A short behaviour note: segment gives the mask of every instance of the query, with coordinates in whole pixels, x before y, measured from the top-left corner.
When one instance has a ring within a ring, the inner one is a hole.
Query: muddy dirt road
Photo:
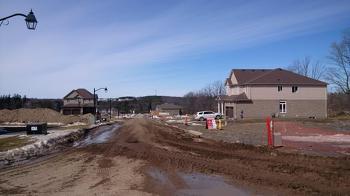
[[[97,141],[92,138],[108,138],[108,140],[103,139],[98,142],[88,142],[84,141],[65,151],[43,160],[13,168],[0,170],[0,194],[68,195],[99,195],[103,193],[107,195],[212,195],[233,195],[237,194],[246,195],[257,193],[269,195],[273,194],[286,195],[307,194],[328,195],[332,194],[341,195],[350,194],[350,157],[339,158],[317,157],[283,153],[263,148],[258,148],[236,144],[230,144],[192,137],[181,130],[152,121],[144,119],[133,119],[125,122],[122,127],[109,128],[108,133],[101,134],[104,130],[97,130],[89,136],[88,140]],[[209,184],[215,184],[217,189],[205,190]]]

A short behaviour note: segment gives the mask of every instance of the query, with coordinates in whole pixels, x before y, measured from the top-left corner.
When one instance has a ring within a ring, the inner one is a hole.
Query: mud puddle
[[[148,175],[154,180],[156,184],[160,185],[166,189],[174,195],[179,196],[195,195],[208,196],[216,195],[227,196],[237,195],[238,196],[244,196],[251,195],[253,192],[234,185],[226,182],[228,181],[222,176],[218,175],[211,175],[200,173],[190,173],[176,172],[174,178],[174,175],[169,175],[165,172],[156,168],[152,168],[147,171]]]
[[[120,125],[119,124],[115,124],[110,126],[105,127],[101,130],[93,133],[91,133],[84,139],[80,141],[74,143],[73,147],[84,147],[88,145],[95,144],[106,143],[110,138],[115,131],[117,131],[120,127]]]

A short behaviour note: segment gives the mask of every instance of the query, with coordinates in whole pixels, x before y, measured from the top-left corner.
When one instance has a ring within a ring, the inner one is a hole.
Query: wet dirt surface
[[[114,124],[110,126],[104,128],[103,131],[95,131],[91,133],[85,138],[81,141],[79,141],[75,142],[73,146],[76,147],[84,147],[89,145],[94,144],[106,143],[111,137],[116,132],[117,132],[120,126],[119,124]]]
[[[176,172],[175,174],[177,179],[178,179],[183,183],[178,184],[174,184],[173,176],[168,176],[167,173],[156,168],[152,168],[148,170],[147,174],[152,177],[155,184],[162,185],[163,189],[170,190],[176,195],[199,195],[203,196],[218,195],[225,196],[238,195],[243,196],[247,195],[251,195],[252,193],[242,188],[226,182],[226,180],[224,177],[216,175],[209,175],[201,173],[188,173]]]
[[[240,194],[285,195],[303,195],[307,194],[324,195],[347,195],[350,191],[350,157],[319,157],[285,153],[260,147],[256,147],[239,144],[230,144],[207,139],[199,140],[179,129],[167,126],[158,122],[142,119],[135,119],[124,122],[123,126],[114,131],[109,135],[110,139],[100,143],[94,143],[65,152],[43,161],[6,170],[0,172],[0,194],[16,193],[27,194],[33,193],[45,195],[49,193],[53,195],[63,195],[70,193],[77,195],[111,194],[116,195],[143,195],[147,194],[170,195],[213,195],[217,195],[216,187],[222,187],[223,195],[227,192]],[[210,184],[217,185],[211,188]]]
[[[238,144],[229,144],[206,139],[200,140],[195,140],[181,130],[173,127],[169,127],[162,124],[141,119],[136,119],[125,123],[120,129],[119,134],[113,139],[114,143],[109,143],[104,146],[94,147],[90,147],[85,150],[98,154],[104,153],[107,157],[116,155],[125,156],[129,158],[145,160],[150,166],[159,168],[172,176],[177,172],[192,173],[198,173],[222,175],[229,177],[232,181],[250,185],[259,190],[264,189],[269,190],[272,186],[274,192],[279,192],[285,194],[328,194],[335,193],[342,194],[350,192],[350,161],[348,157],[339,158],[321,157],[314,157],[301,155],[282,153],[277,151]],[[145,188],[151,192],[155,190],[156,185],[149,185]],[[176,178],[178,182],[174,184],[183,184],[180,180]],[[104,149],[110,149],[106,152]],[[157,190],[162,193],[163,190]]]
[[[92,145],[99,145],[110,140],[111,134],[117,134],[119,126],[115,124],[110,126],[104,126],[90,131],[88,135],[80,141],[75,143],[75,147],[65,147],[59,152],[28,162],[24,164],[0,170],[0,195],[94,195],[150,195],[143,191],[139,190],[145,178],[138,170],[146,164],[141,160],[129,159],[125,157],[115,156],[117,157],[104,157],[103,154],[99,155],[89,153],[82,150],[85,146]]]

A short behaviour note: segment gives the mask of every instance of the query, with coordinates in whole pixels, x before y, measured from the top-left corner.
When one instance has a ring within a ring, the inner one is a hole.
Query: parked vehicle
[[[207,119],[208,118],[213,118],[218,119],[222,117],[221,113],[216,113],[212,111],[199,111],[201,112],[197,112],[195,116],[195,119],[198,120],[203,121]]]

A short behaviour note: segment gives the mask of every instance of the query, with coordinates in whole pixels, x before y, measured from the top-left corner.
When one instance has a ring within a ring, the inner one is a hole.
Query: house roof
[[[88,99],[93,99],[94,97],[92,93],[91,93],[87,90],[83,88],[78,88],[80,89],[73,90],[64,97],[64,99],[68,98],[70,94],[73,94],[71,93],[76,92],[81,98]]]
[[[276,84],[293,85],[297,85],[320,86],[327,86],[327,83],[321,81],[297,74],[293,72],[279,68],[275,69],[234,69],[231,71],[230,78],[234,74],[237,80],[238,85],[267,85]],[[227,81],[231,87],[232,83],[229,78]]]
[[[218,97],[218,100],[231,102],[248,102],[252,100],[248,99],[248,98],[244,92],[238,95],[229,95],[231,96],[226,95],[222,95]]]
[[[171,103],[165,103],[163,104],[157,105],[157,108],[160,109],[182,109],[182,107]]]

